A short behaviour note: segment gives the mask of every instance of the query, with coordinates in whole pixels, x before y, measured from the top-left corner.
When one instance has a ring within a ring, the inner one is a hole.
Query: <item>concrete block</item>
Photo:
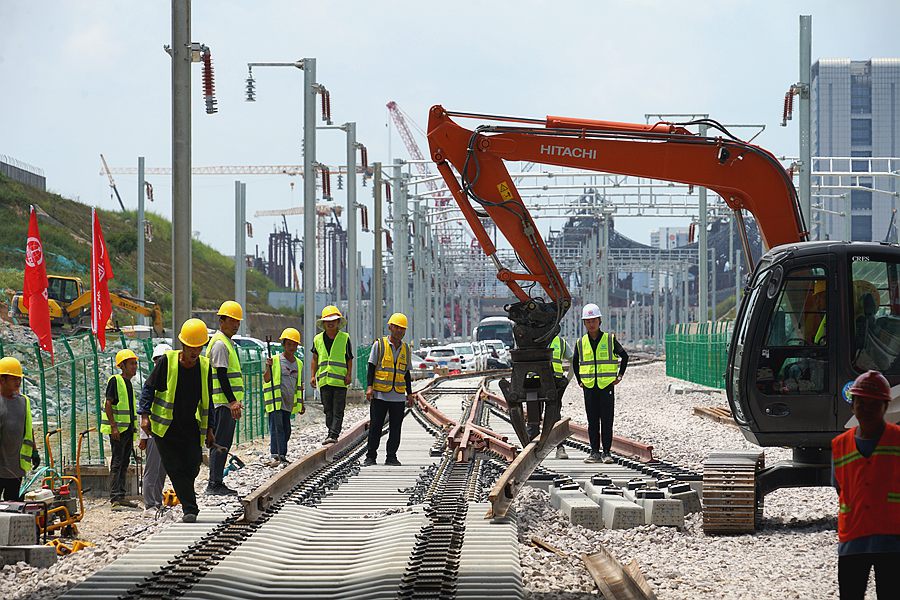
[[[12,565],[18,562],[24,562],[26,558],[25,546],[0,546],[0,565]]]
[[[600,506],[586,496],[579,492],[579,496],[569,495],[560,498],[560,512],[567,516],[573,525],[580,525],[593,530],[598,530],[603,528],[602,512]]]
[[[693,490],[676,493],[671,493],[667,492],[667,498],[675,499],[681,501],[683,505],[684,514],[698,513],[702,512],[702,507],[699,493],[695,490]]]
[[[605,527],[611,529],[621,529],[639,526],[644,524],[644,508],[620,496],[603,494],[597,496],[601,510],[603,522]]]
[[[14,546],[35,544],[37,541],[37,536],[34,516],[29,514],[4,513],[0,513],[0,546]]]
[[[663,526],[672,526],[682,528],[684,527],[684,506],[680,500],[668,499],[647,499],[637,498],[637,504],[643,507],[644,513],[645,523]]]
[[[108,465],[82,465],[81,472],[82,488],[86,491],[84,495],[90,497],[108,497],[111,480]],[[138,488],[138,479],[136,466],[132,463],[128,468],[125,483],[127,497],[135,496],[139,497]],[[74,468],[66,468],[65,474],[74,476]],[[203,452],[204,459],[208,453]],[[77,494],[73,487],[73,495]]]
[[[36,568],[46,568],[54,565],[57,560],[56,547],[43,545],[22,546],[25,550],[25,559],[28,564]]]
[[[558,510],[561,510],[561,503],[563,498],[572,497],[570,498],[584,497],[583,493],[579,490],[561,490],[557,488],[550,488],[549,492],[550,492],[551,505]]]

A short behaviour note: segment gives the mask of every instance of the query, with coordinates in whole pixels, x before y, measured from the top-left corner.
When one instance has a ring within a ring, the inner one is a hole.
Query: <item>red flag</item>
[[[101,350],[105,349],[106,340],[105,336],[106,326],[111,316],[111,304],[108,285],[108,281],[114,278],[112,269],[98,216],[95,209],[92,209],[92,236],[91,273],[91,324],[93,333],[98,339]]]
[[[53,352],[48,295],[48,282],[42,244],[39,232],[36,212],[32,205],[30,213],[30,218],[26,244],[25,261],[26,262],[23,287],[23,303],[28,312],[30,327],[38,338],[40,347],[53,356]]]

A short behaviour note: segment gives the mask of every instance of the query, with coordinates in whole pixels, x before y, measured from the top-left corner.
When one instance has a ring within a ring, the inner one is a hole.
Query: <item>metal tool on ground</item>
[[[231,472],[239,470],[243,468],[246,464],[239,457],[234,454],[229,454],[228,461],[225,468],[223,472],[223,477],[227,475]]]
[[[95,545],[88,541],[78,540],[74,540],[70,546],[58,539],[54,539],[45,543],[45,545],[54,547],[58,556],[66,556],[77,552],[88,547],[94,547]]]
[[[168,507],[173,507],[181,503],[180,502],[174,490],[168,487],[163,493],[163,506]]]

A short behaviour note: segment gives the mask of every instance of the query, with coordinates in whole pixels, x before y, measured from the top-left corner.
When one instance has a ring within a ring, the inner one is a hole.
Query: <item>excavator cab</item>
[[[754,485],[757,520],[766,494],[782,487],[831,486],[830,442],[852,424],[848,389],[858,375],[872,368],[883,372],[893,386],[900,383],[900,246],[879,243],[820,241],[778,246],[763,256],[746,287],[733,332],[725,376],[727,397],[736,422],[747,440],[764,447],[781,446],[793,449],[793,458],[768,467],[760,462],[747,471],[747,456],[715,452],[707,462],[705,472],[710,475],[710,484],[729,478],[734,485]],[[703,525],[710,532],[737,527],[736,522],[716,521],[709,510]],[[753,518],[738,529],[753,529]],[[724,516],[734,507],[723,507]]]
[[[81,296],[83,292],[83,284],[79,278],[74,277],[54,276],[48,276],[48,295],[49,299],[55,300],[62,306],[68,305]]]

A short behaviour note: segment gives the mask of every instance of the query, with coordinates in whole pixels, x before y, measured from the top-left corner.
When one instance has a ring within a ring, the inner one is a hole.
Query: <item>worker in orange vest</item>
[[[895,598],[900,586],[900,482],[900,426],[885,421],[885,415],[891,400],[891,390],[887,379],[878,371],[868,371],[857,378],[849,390],[853,413],[859,423],[832,440],[833,481],[839,495],[838,546],[839,561],[838,572],[840,599],[864,599],[870,570],[874,566],[878,600]]]

